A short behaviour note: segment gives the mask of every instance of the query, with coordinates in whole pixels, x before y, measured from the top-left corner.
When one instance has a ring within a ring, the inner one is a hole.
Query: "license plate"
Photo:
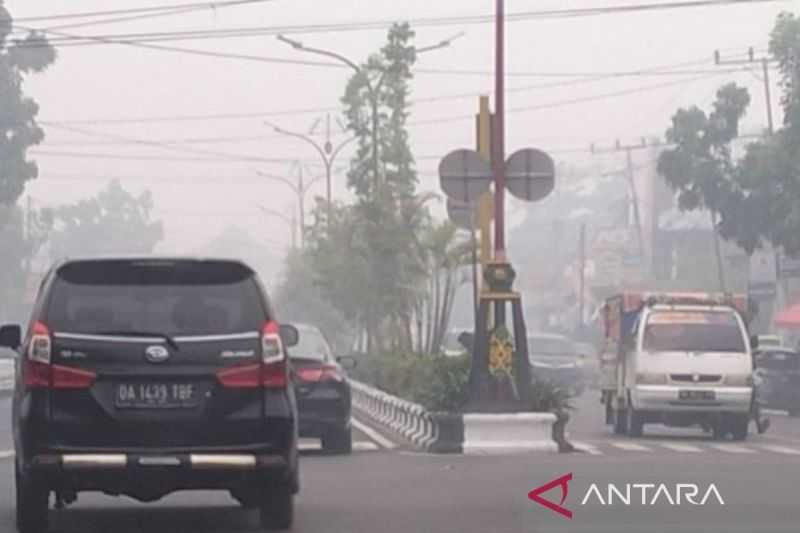
[[[190,408],[197,406],[197,389],[195,385],[182,383],[130,383],[116,385],[115,405],[120,408]]]
[[[679,399],[684,400],[715,400],[715,392],[712,390],[683,390],[679,392]]]

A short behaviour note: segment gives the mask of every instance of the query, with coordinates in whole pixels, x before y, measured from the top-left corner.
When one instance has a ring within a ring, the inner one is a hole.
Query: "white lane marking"
[[[652,451],[651,449],[641,445],[633,443],[623,442],[611,442],[610,444],[615,447],[624,451],[629,451],[648,452]]]
[[[311,439],[301,439],[297,446],[300,451],[321,451],[322,449],[321,443],[319,440]],[[353,450],[358,452],[369,451],[375,451],[380,449],[378,445],[370,441],[353,441]]]
[[[800,449],[793,448],[782,446],[774,445],[770,445],[760,444],[760,448],[773,452],[782,454],[793,455],[800,455]]]
[[[3,450],[5,451],[0,451],[0,460],[9,459],[15,457],[15,452],[12,450]]]
[[[301,439],[298,443],[298,449],[301,451],[306,451],[319,450],[321,449],[321,445],[320,441],[312,439],[311,440],[307,439]]]
[[[590,455],[603,455],[603,452],[598,449],[595,445],[587,443],[579,442],[572,442],[573,446],[578,450],[582,452],[586,453]]]
[[[701,453],[704,451],[702,449],[692,445],[675,443],[658,443],[658,445],[667,449],[678,452],[689,453]]]
[[[375,443],[370,441],[357,441],[353,443],[353,451],[376,451],[381,448]]]
[[[749,454],[756,453],[756,450],[755,450],[741,446],[729,444],[709,444],[710,447],[727,453],[742,454]]]
[[[381,447],[387,449],[396,449],[396,444],[365,424],[353,417],[352,416],[351,421],[353,426],[361,432],[371,439]]]

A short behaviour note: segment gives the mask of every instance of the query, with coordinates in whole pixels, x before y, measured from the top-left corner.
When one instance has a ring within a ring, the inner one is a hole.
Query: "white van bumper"
[[[705,412],[722,412],[745,413],[750,411],[753,391],[751,387],[733,387],[729,386],[696,388],[668,385],[638,385],[631,389],[631,400],[635,409],[645,411]],[[685,397],[687,391],[695,392],[702,391],[707,394],[713,391],[713,398]]]

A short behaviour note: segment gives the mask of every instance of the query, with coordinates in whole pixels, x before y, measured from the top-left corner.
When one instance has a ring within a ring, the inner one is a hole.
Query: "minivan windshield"
[[[256,284],[248,272],[224,272],[224,265],[193,266],[147,265],[133,266],[129,263],[104,263],[102,273],[95,264],[82,269],[72,266],[57,275],[47,309],[45,322],[56,331],[76,333],[132,335],[150,332],[172,336],[229,334],[258,331],[265,318]]]
[[[745,353],[746,347],[744,333],[734,312],[709,311],[705,312],[684,312],[662,311],[649,315],[643,337],[643,350],[650,352],[724,352]]]

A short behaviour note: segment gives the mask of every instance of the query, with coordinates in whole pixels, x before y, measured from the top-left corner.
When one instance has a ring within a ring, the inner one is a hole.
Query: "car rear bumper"
[[[637,385],[630,391],[634,409],[646,411],[703,412],[716,412],[747,413],[751,410],[752,394],[752,387],[714,387],[705,388],[701,390],[714,392],[714,400],[689,400],[680,398],[680,392],[695,388],[666,385]]]
[[[34,476],[56,491],[73,492],[97,491],[112,495],[127,495],[144,502],[155,501],[173,492],[184,490],[214,490],[245,491],[259,488],[286,486],[297,492],[296,462],[285,456],[238,453],[145,454],[99,453],[65,453],[61,454],[38,454],[32,457],[27,469],[28,475]]]
[[[330,430],[345,428],[350,427],[350,416],[318,414],[306,414],[300,417],[299,426],[299,433],[301,437],[316,438],[321,437]]]

